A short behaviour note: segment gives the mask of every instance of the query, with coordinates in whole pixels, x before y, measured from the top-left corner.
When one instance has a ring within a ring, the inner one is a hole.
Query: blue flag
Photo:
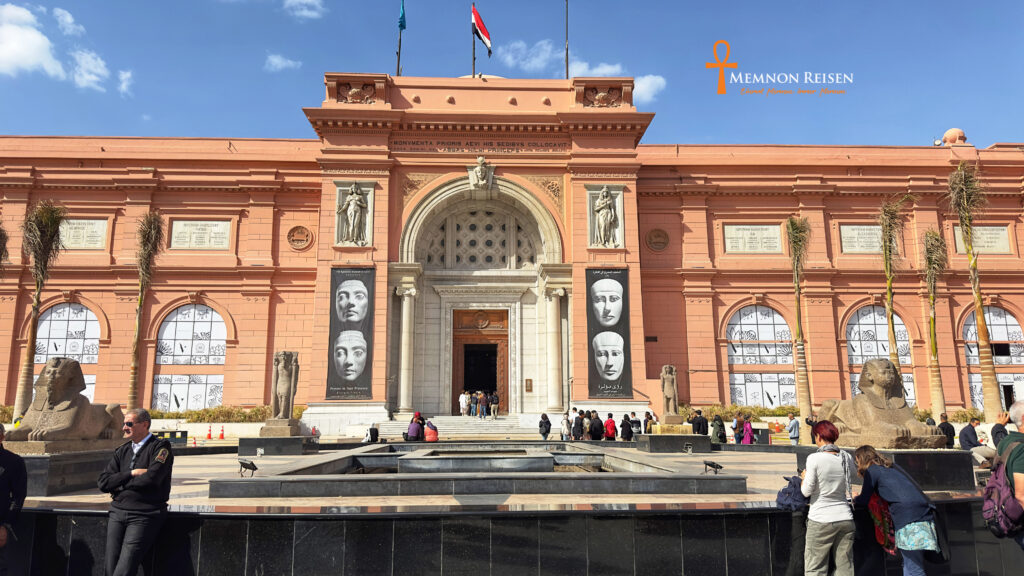
[[[400,15],[398,21],[398,26],[399,30],[406,30],[406,17],[404,5],[404,0],[402,0]]]

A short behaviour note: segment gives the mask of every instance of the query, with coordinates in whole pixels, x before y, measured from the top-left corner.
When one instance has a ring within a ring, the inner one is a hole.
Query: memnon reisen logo
[[[705,62],[706,69],[718,68],[717,94],[723,95],[727,93],[727,84],[742,84],[740,94],[773,95],[829,95],[846,94],[846,89],[835,89],[827,86],[854,84],[854,74],[849,72],[816,72],[812,71],[792,72],[739,72],[737,62],[729,62],[731,50],[729,43],[724,40],[718,40],[713,47],[714,62]],[[720,58],[719,44],[725,46],[724,59]],[[726,68],[738,70],[734,72],[730,72],[726,81]]]

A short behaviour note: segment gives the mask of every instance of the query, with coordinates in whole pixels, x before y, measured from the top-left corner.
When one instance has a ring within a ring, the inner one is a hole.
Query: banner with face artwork
[[[371,385],[373,337],[373,302],[375,269],[333,269],[331,276],[330,344],[328,348],[328,372],[326,400],[372,399]]]
[[[628,280],[628,269],[587,269],[586,273],[588,356],[588,389],[590,398],[632,398],[630,347]]]

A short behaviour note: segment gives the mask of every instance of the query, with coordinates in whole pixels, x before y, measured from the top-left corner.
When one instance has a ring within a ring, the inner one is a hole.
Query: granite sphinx
[[[855,447],[870,445],[876,448],[905,449],[944,448],[945,438],[936,426],[931,426],[917,420],[912,409],[907,403],[899,372],[893,363],[886,359],[872,359],[865,363],[859,381],[860,393],[849,400],[828,400],[823,403],[819,415],[820,420],[828,420],[835,424],[840,433],[837,445]]]
[[[119,404],[92,404],[81,392],[85,390],[86,386],[79,362],[68,358],[57,357],[48,360],[34,386],[34,399],[19,425],[6,433],[7,441],[73,441],[119,439],[124,418]]]

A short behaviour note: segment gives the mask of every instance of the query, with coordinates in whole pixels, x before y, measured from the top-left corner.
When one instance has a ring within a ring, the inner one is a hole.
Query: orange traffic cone
[[[224,430],[224,426],[222,426],[221,429],[219,436],[220,441],[225,439]]]
[[[197,446],[196,441],[196,439],[193,435],[193,447],[196,447]]]
[[[208,428],[208,430],[207,439],[210,440],[212,439],[212,426],[211,424]]]

